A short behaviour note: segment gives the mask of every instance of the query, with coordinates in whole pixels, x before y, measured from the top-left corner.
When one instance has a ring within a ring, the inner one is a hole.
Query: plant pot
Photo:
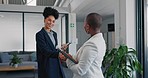
[[[14,64],[14,67],[17,68],[18,66],[18,64]]]

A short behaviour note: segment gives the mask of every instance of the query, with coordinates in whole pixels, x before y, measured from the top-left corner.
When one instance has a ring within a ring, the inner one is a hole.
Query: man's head
[[[51,29],[55,24],[55,20],[58,19],[59,15],[59,13],[56,9],[49,7],[45,7],[43,14],[44,17],[45,29],[51,30]]]
[[[101,15],[100,15],[97,13],[91,13],[89,14],[88,14],[85,20],[85,24],[84,25],[85,31],[89,34],[94,33],[100,31],[100,28],[102,23],[102,19]]]

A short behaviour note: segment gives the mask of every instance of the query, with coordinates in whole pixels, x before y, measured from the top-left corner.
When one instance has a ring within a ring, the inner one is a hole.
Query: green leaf
[[[113,67],[111,65],[107,71],[107,75],[110,76],[112,75],[113,71]]]
[[[135,56],[136,54],[137,53],[135,49],[131,48],[130,47],[128,53],[133,53]]]
[[[135,61],[135,70],[139,72],[141,75],[143,73],[143,69],[139,61]]]
[[[114,48],[106,52],[105,56],[104,56],[102,64],[105,66],[107,66],[105,72],[104,71],[105,78],[130,78],[130,75],[132,78],[133,74],[132,71],[136,71],[135,70],[141,73],[143,73],[143,70],[141,65],[137,58],[136,52],[137,54],[136,50],[132,49],[134,48],[129,48],[125,45],[120,45],[120,47],[118,48]]]
[[[21,63],[21,57],[20,59],[17,55],[17,53],[13,53],[12,56],[13,56],[10,63],[9,64],[13,66],[14,64],[18,64]]]
[[[114,57],[113,57],[117,50],[118,49],[114,48],[110,51],[107,51],[105,55],[102,63],[103,67],[104,67],[112,62],[113,59],[114,61]]]

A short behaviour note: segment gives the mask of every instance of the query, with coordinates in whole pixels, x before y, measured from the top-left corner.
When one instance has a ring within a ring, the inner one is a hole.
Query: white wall
[[[109,17],[103,20],[102,26],[101,29],[102,34],[103,32],[104,38],[105,40],[108,45],[106,45],[110,48],[114,47],[114,43],[115,45],[114,40],[114,32],[109,32],[108,34],[108,30],[107,25],[111,23],[114,23],[114,16],[110,16],[112,17]],[[81,46],[83,45],[83,44],[90,36],[87,34],[86,33],[84,29],[84,25],[82,24],[85,22],[77,22],[77,36],[78,40],[77,49]]]
[[[101,30],[102,34],[103,32],[104,38],[106,42],[107,49],[110,49],[116,46],[114,45],[115,43],[115,32],[108,32],[108,24],[114,24],[114,16],[112,14],[112,16],[107,18],[103,20],[102,29],[101,27],[102,32]]]
[[[114,23],[114,16],[113,15],[107,18],[103,19],[102,27],[101,28],[101,32],[108,32],[108,24],[110,24]]]
[[[121,44],[125,44],[129,47],[131,48],[135,48],[136,46],[136,34],[135,36],[136,30],[135,32],[136,28],[136,16],[135,11],[136,13],[135,8],[135,0],[116,0],[115,16],[115,31],[116,29],[115,34],[115,46],[117,47]]]
[[[76,26],[77,30],[76,28],[77,36],[78,40],[77,49],[81,46],[82,46],[85,41],[89,38],[89,37],[88,33],[87,35],[84,29],[84,27],[83,22],[77,22],[77,28]]]
[[[69,44],[69,53],[73,55],[77,54],[76,53],[76,45],[78,42],[76,36],[77,35],[76,28],[77,28],[76,25],[77,27],[76,22],[76,14],[74,13],[69,13],[69,19],[68,17],[69,21],[68,19],[69,23],[68,27],[69,26],[68,28],[68,32],[69,42],[73,42],[72,43],[70,46]]]

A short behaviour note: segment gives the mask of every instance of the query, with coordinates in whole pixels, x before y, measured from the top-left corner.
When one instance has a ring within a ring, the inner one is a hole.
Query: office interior
[[[0,42],[0,52],[9,51],[34,51],[36,50],[35,43],[35,33],[41,29],[44,26],[42,12],[45,6],[50,6],[55,8],[60,12],[60,16],[55,25],[53,29],[54,30],[58,33],[58,41],[59,46],[62,44],[69,42],[73,42],[72,43],[69,47],[68,52],[71,54],[75,54],[76,52],[79,48],[89,37],[85,32],[83,27],[83,23],[86,15],[91,12],[96,12],[102,15],[103,17],[102,32],[107,45],[107,49],[110,49],[114,47],[118,47],[122,44],[126,44],[128,47],[136,49],[138,53],[138,56],[137,54],[139,60],[143,66],[143,75],[134,76],[137,78],[148,78],[148,74],[146,74],[148,71],[148,36],[147,9],[148,1],[146,0],[80,0],[49,0],[51,1],[45,0],[0,0],[0,37],[1,35]]]

